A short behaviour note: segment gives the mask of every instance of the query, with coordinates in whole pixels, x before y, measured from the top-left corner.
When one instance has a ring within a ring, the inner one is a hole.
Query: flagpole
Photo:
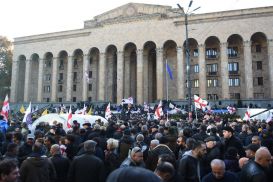
[[[168,64],[167,60],[168,61],[166,58],[165,71],[166,75],[165,73],[166,85],[166,94],[167,104],[168,102],[168,83],[167,70],[167,62]],[[168,109],[167,111],[167,122],[168,120]]]
[[[195,105],[195,111],[196,117],[196,121],[198,121],[197,118],[198,120],[197,115],[197,110]]]

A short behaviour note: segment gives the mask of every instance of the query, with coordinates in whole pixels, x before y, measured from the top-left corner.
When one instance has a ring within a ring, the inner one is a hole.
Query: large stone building
[[[59,32],[15,38],[12,73],[11,102],[44,102],[87,101],[108,100],[115,103],[120,102],[122,98],[133,97],[137,103],[150,102],[166,98],[166,78],[165,61],[167,60],[173,74],[173,81],[168,77],[168,91],[169,99],[176,100],[184,100],[187,96],[186,64],[185,47],[185,22],[180,10],[169,6],[129,3],[95,17],[91,20],[85,21],[83,29]],[[248,99],[273,99],[273,7],[257,8],[191,15],[188,18],[190,57],[190,74],[192,89],[192,93],[211,100]]]

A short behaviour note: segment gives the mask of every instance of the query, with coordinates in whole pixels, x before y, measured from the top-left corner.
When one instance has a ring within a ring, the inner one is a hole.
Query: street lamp
[[[177,3],[178,8],[182,11],[182,15],[184,16],[185,20],[185,24],[186,42],[186,74],[187,78],[188,94],[188,106],[189,112],[190,112],[194,111],[192,109],[191,87],[190,72],[190,51],[189,47],[188,32],[188,16],[192,14],[192,13],[200,8],[201,7],[196,8],[193,10],[189,12],[190,7],[192,6],[193,0],[191,0],[188,6],[186,13],[185,12],[183,8],[178,4]]]

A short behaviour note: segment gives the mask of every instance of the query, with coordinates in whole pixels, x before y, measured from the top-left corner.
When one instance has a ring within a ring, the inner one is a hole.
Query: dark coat
[[[223,178],[221,179],[216,179],[212,173],[207,174],[202,180],[202,182],[239,182],[239,179],[238,179],[236,174],[226,171]]]
[[[69,172],[68,175],[68,182],[104,182],[105,180],[105,173],[103,161],[90,152],[87,152],[83,154],[74,158],[70,166]]]
[[[259,165],[259,164],[254,161],[250,161],[244,166],[241,172],[241,176],[240,181],[243,182],[266,182],[268,181],[268,177],[267,177],[265,169],[261,168],[263,167]]]
[[[55,182],[66,182],[68,172],[70,164],[70,163],[69,159],[64,157],[60,154],[57,154],[53,156],[49,159],[49,161],[50,159],[53,164],[56,172],[56,178]]]
[[[245,157],[245,155],[246,155],[241,142],[239,139],[234,136],[230,137],[232,138],[226,139],[225,144],[225,151],[226,151],[231,147],[232,147],[236,148],[240,157],[241,159],[241,157]]]
[[[20,178],[22,182],[51,182],[55,180],[56,176],[56,174],[53,165],[48,160],[48,158],[44,157],[30,157],[23,161],[23,162],[20,168]]]
[[[189,155],[190,151],[186,153],[185,154],[180,161],[179,164],[178,172],[181,179],[180,181],[183,182],[199,182],[198,171],[198,163],[199,163],[198,159],[194,158],[193,156]],[[201,173],[200,171],[199,175]]]

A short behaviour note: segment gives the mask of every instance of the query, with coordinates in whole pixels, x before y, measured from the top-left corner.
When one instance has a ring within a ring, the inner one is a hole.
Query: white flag
[[[206,100],[202,99],[196,95],[194,95],[194,99],[195,107],[199,109],[204,109],[208,104],[208,102]]]
[[[248,107],[243,119],[243,120],[248,121],[250,118],[250,111],[249,107]]]
[[[5,100],[4,100],[1,112],[2,117],[3,116],[6,121],[8,121],[8,116],[9,108],[9,104],[8,95],[6,95]]]
[[[155,115],[156,119],[158,119],[162,116],[164,115],[162,107],[162,101],[160,100],[159,104],[156,110],[155,111]]]

